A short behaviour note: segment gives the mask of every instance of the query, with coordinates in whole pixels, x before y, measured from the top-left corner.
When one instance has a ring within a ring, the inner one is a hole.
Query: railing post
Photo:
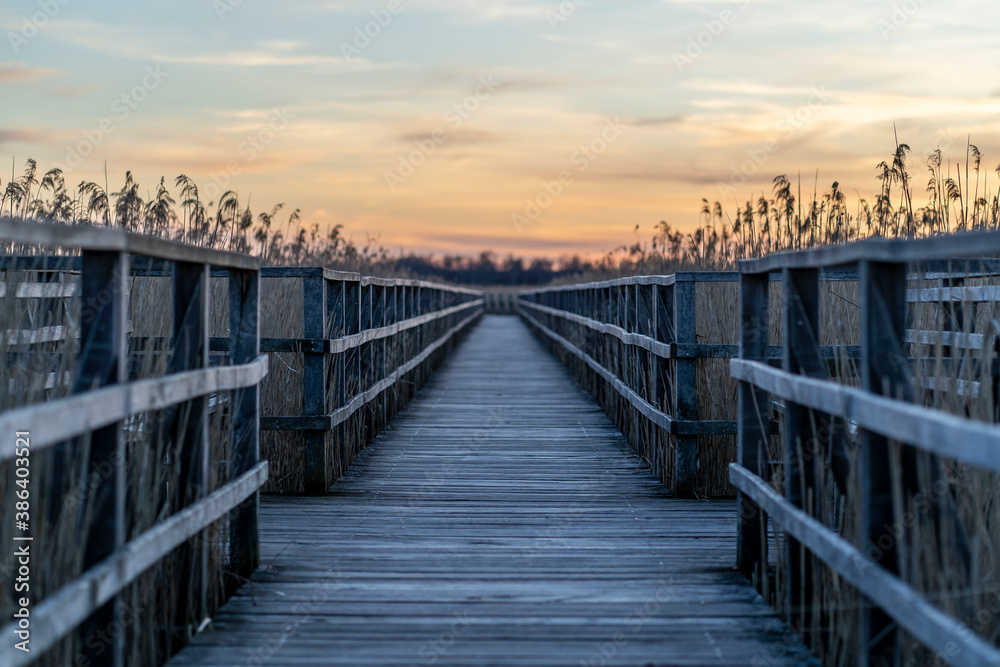
[[[83,251],[80,290],[82,304],[79,365],[74,394],[127,382],[128,362],[125,328],[128,310],[129,257],[125,252],[109,251]],[[92,432],[89,445],[89,460],[84,470],[96,470],[111,464],[113,473],[92,491],[90,511],[90,529],[84,537],[82,569],[87,570],[109,557],[124,545],[126,536],[126,446],[122,422],[117,422]],[[88,641],[97,633],[103,633],[115,622],[122,610],[122,596],[117,595],[87,619],[80,627],[83,657],[92,665],[124,667],[124,632],[114,637],[110,648],[103,642]]]
[[[389,310],[389,305],[388,301],[390,288],[383,285],[373,285],[373,305],[371,328],[376,329],[386,326]],[[374,373],[372,384],[376,384],[387,377],[387,364],[388,342],[385,337],[372,343],[374,357],[372,362]],[[373,434],[378,432],[387,424],[386,403],[383,395],[383,400],[378,401],[377,405],[372,409],[373,419]]]
[[[360,379],[359,394],[367,391],[373,384],[374,371],[373,348],[374,343],[369,341],[360,345]],[[362,282],[360,289],[361,298],[360,307],[360,315],[361,319],[360,328],[361,333],[373,327],[372,315],[373,285]],[[358,412],[359,417],[360,433],[358,445],[359,449],[368,441],[371,431],[370,426],[373,419],[368,409]]]
[[[783,367],[787,372],[825,379],[826,373],[819,349],[819,272],[815,269],[786,269],[782,272],[784,296],[783,310],[784,346]],[[816,467],[820,462],[821,448],[813,411],[789,400],[786,405],[784,434],[786,475],[785,480],[785,497],[795,506],[815,516],[818,511],[821,500],[817,483]],[[786,591],[791,626],[797,631],[806,636],[812,629],[812,557],[795,538],[785,536],[788,583]]]
[[[328,327],[326,338],[333,340],[344,337],[346,296],[345,281],[338,280],[327,283],[327,319]],[[329,387],[325,411],[329,412],[344,405],[346,401],[345,353],[332,353],[332,358],[327,358],[327,365],[329,369]],[[344,470],[345,423],[341,423],[334,427],[331,437],[332,466],[335,476],[339,476]]]
[[[679,344],[696,344],[696,283],[678,273],[674,287],[674,312],[675,342]],[[692,421],[697,419],[697,360],[692,358],[676,358],[675,363],[674,392],[674,420],[679,421]],[[675,440],[675,458],[673,488],[676,497],[694,497],[698,458],[698,437],[690,435],[676,435]]]
[[[314,348],[304,352],[303,389],[303,416],[319,416],[327,414],[326,382],[326,359],[322,342],[326,337],[326,308],[327,304],[326,281],[324,277],[303,277],[303,309],[304,338],[312,341]],[[329,488],[327,443],[328,430],[305,430],[304,434],[305,446],[305,493],[310,494],[324,494]]]
[[[673,342],[673,327],[672,323],[673,303],[673,287],[669,285],[655,285],[654,290],[654,324],[653,335],[658,342],[666,344]],[[669,368],[671,362],[657,354],[654,358],[653,380],[654,382],[653,395],[655,407],[667,414],[672,414]],[[662,484],[669,484],[668,460],[666,455],[670,434],[659,430],[654,455],[655,464],[654,469]]]
[[[769,395],[748,382],[741,380],[738,384],[738,442],[737,463],[758,476],[766,479],[765,470],[768,449]],[[769,304],[770,282],[768,273],[758,274],[741,274],[740,282],[740,358],[749,361],[766,362],[769,338]],[[767,573],[767,558],[766,517],[758,505],[746,497],[741,491],[737,495],[738,522],[737,527],[737,566],[741,573],[766,591]]]
[[[345,314],[344,335],[349,336],[357,334],[361,331],[361,304],[362,290],[360,280],[354,280],[345,284]],[[351,346],[345,356],[345,382],[344,403],[361,392],[362,373],[361,366],[361,351],[359,346]],[[345,457],[344,468],[357,451],[360,437],[358,426],[358,416],[355,412],[343,425]]]
[[[652,337],[654,333],[654,320],[655,314],[653,308],[654,299],[653,294],[654,286],[636,284],[636,331],[643,336]],[[644,348],[637,346],[635,350],[637,382],[636,390],[642,399],[650,403],[654,402],[652,374],[650,371],[652,354]],[[655,466],[657,431],[657,425],[642,417],[639,421],[643,443],[643,455]]]
[[[207,368],[209,363],[208,330],[210,300],[209,295],[209,265],[175,261],[173,279],[173,335],[174,347],[170,367],[171,373]],[[167,412],[171,415],[170,440],[176,446],[180,468],[176,511],[206,496],[208,492],[209,466],[208,415],[206,397],[198,397]],[[182,601],[186,592],[194,592],[193,599],[188,604],[180,603],[176,611],[178,627],[183,627],[186,640],[191,637],[202,620],[208,616],[208,541],[203,539],[193,545],[187,545],[182,550],[183,571],[181,579],[189,583],[182,592]],[[194,619],[187,619],[188,608],[194,609]]]
[[[906,264],[861,261],[860,265],[862,354],[860,372],[863,389],[874,394],[908,400],[910,391],[907,375],[908,356],[904,340],[906,321]],[[862,539],[861,551],[869,554],[868,545],[878,544],[880,556],[877,564],[894,574],[899,575],[899,552],[896,539],[888,546],[879,540],[885,533],[885,526],[894,523],[891,457],[889,440],[883,436],[862,430],[860,441],[859,478],[861,483]],[[866,604],[862,616],[861,638],[862,654],[860,663],[863,667],[893,665],[899,652],[899,634],[889,616],[882,609]]]
[[[259,322],[260,318],[260,275],[258,271],[229,269],[229,347],[230,365],[240,365],[253,362],[260,354]],[[254,468],[259,463],[259,385],[234,391],[231,402],[231,418],[233,425],[232,460],[230,467],[230,478],[235,479]],[[233,589],[243,584],[260,564],[259,533],[259,494],[256,492],[230,513],[229,522],[230,529],[229,570],[236,578]]]

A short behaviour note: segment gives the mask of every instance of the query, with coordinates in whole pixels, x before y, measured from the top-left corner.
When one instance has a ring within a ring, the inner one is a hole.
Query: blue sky
[[[953,162],[964,159],[967,135],[983,150],[990,172],[1000,160],[999,4],[991,2],[893,1],[822,3],[784,0],[644,1],[292,0],[277,4],[252,0],[179,0],[169,3],[68,0],[6,0],[0,11],[0,155],[20,171],[26,157],[36,158],[41,168],[66,167],[68,184],[104,179],[104,164],[113,190],[131,169],[147,191],[183,172],[198,181],[208,196],[232,188],[259,210],[283,201],[323,227],[340,223],[357,241],[377,235],[388,248],[471,254],[485,248],[526,254],[597,253],[631,240],[636,224],[645,238],[660,219],[687,230],[697,223],[701,197],[732,204],[757,197],[777,174],[803,174],[804,190],[838,180],[846,192],[875,192],[875,165],[894,150],[893,125],[914,150],[914,167],[938,144]]]

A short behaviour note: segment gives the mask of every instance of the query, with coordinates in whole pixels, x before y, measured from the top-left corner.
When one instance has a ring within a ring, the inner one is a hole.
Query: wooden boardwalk
[[[170,664],[215,666],[306,665],[812,665],[807,653],[747,583],[735,573],[735,504],[673,500],[641,461],[628,453],[623,438],[587,394],[575,386],[562,365],[542,349],[518,318],[487,315],[422,391],[325,497],[266,497],[262,502],[262,569],[215,617],[211,629],[198,636]]]

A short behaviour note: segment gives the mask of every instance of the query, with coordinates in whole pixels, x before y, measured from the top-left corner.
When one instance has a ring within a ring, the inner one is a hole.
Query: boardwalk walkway
[[[516,317],[487,316],[386,432],[379,437],[326,498],[265,498],[262,502],[262,570],[215,617],[212,630],[200,634],[171,664],[212,666],[379,665],[800,665],[809,659],[757,594],[734,573],[735,516],[733,503],[671,500],[642,462],[626,452],[624,440],[594,402],[574,384],[563,367],[539,345]]]

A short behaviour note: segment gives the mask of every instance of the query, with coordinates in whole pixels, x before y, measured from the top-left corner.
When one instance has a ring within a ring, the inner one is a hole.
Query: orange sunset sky
[[[702,197],[729,205],[759,196],[776,174],[803,175],[803,189],[811,191],[817,168],[821,190],[837,179],[845,191],[870,198],[877,187],[874,167],[894,150],[893,125],[913,150],[913,170],[936,145],[954,162],[965,159],[967,136],[984,152],[987,172],[1000,162],[1000,4],[995,2],[723,0],[372,0],[176,0],[158,3],[117,0],[5,0],[0,8],[0,155],[20,173],[26,158],[36,158],[42,171],[60,165],[72,187],[86,179],[103,183],[105,162],[113,191],[131,169],[146,192],[184,172],[198,182],[207,198],[233,188],[258,211],[282,202],[324,228],[337,223],[358,243],[373,235],[392,250],[472,255],[484,249],[528,255],[597,254],[634,239],[634,226],[646,240],[660,219],[687,231],[697,224]]]

